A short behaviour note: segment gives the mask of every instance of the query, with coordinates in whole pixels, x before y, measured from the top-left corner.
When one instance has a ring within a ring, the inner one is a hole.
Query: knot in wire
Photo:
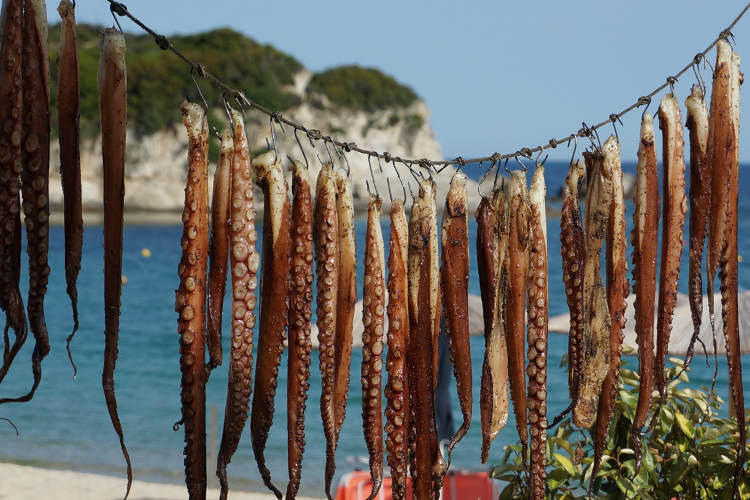
[[[110,7],[111,11],[118,15],[123,17],[127,15],[128,11],[127,7],[122,3],[114,1],[110,1],[111,6]]]
[[[197,74],[200,78],[205,79],[206,77],[206,70],[205,65],[201,64],[195,64],[194,68]]]
[[[281,125],[282,113],[277,111],[278,112],[273,112],[271,116],[272,120],[276,122],[277,124]]]
[[[163,35],[157,35],[153,38],[156,44],[161,50],[165,51],[169,49],[170,47],[170,43],[167,37]]]
[[[308,131],[308,135],[311,139],[316,140],[320,140],[322,137],[321,131],[318,129],[309,129]]]
[[[554,149],[559,145],[559,141],[557,141],[557,140],[553,138],[549,140],[548,144]]]
[[[592,134],[592,131],[590,127],[584,122],[582,122],[582,126],[577,133],[578,136],[582,137],[586,137],[590,138]]]
[[[349,153],[350,152],[355,148],[357,147],[356,143],[354,142],[347,142],[349,143],[344,143],[343,146],[344,151]]]
[[[490,157],[490,158],[493,163],[493,164],[497,164],[501,159],[501,154],[497,152],[494,152]]]
[[[693,60],[693,64],[696,65],[698,65],[703,59],[704,58],[704,54],[702,53],[698,53],[694,56]]]
[[[674,86],[675,84],[678,80],[676,76],[668,76],[666,79],[666,83],[669,84],[671,93],[674,94]]]
[[[728,29],[725,29],[720,32],[719,37],[719,38],[728,42],[730,38],[734,37],[733,33]]]
[[[460,157],[456,157],[453,161],[454,163],[459,165],[461,168],[465,167],[466,163],[466,162],[463,157],[459,156]]]
[[[392,155],[388,152],[384,152],[383,154],[383,158],[386,163],[388,163],[392,162]]]
[[[519,149],[519,154],[524,157],[529,158],[531,158],[532,154],[531,150],[527,147],[526,147]]]
[[[637,105],[639,107],[644,105],[648,106],[651,102],[651,97],[649,96],[641,96],[638,98]]]

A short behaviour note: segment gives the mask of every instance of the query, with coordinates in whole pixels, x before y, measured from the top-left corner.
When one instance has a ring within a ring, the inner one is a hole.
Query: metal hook
[[[509,158],[507,158],[505,162],[503,167],[507,174],[511,175],[511,171],[507,166]],[[515,157],[517,161],[517,157]]]
[[[493,189],[497,189],[497,182],[499,175],[499,171],[500,169],[499,164],[499,162],[495,171],[495,178],[493,184]],[[507,164],[510,158],[506,158],[504,163],[504,167],[506,171],[507,169]],[[504,183],[504,177],[502,182]]]
[[[703,53],[698,53],[694,58],[692,68],[697,81],[703,93],[705,98],[707,89],[703,78],[700,69],[700,64],[701,60],[705,57]]]
[[[226,93],[222,93],[222,99],[225,111],[228,117],[229,123],[230,121],[230,126],[234,129],[235,123],[234,125],[234,120],[233,116],[231,112],[231,107],[227,99]]]
[[[336,144],[332,139],[331,142],[334,147],[335,152],[336,152],[339,159],[343,158],[345,162],[346,166],[347,177],[350,177],[351,171],[350,165],[348,161],[348,160],[343,147],[340,151]],[[377,193],[377,187],[376,189],[376,195]]]
[[[368,163],[369,169],[373,183],[373,187],[376,195],[379,199],[379,193],[377,187],[371,161],[372,154],[368,155]],[[368,190],[368,194],[371,194],[369,188],[369,183],[366,182]]]
[[[613,128],[615,133],[615,135],[619,142],[619,137],[616,125],[616,122],[619,122],[622,126],[623,124],[618,114],[613,113],[611,114],[610,114],[609,118],[612,123]]]
[[[323,139],[324,145],[327,152],[330,160],[331,162],[331,166],[335,168],[335,163],[329,149],[327,145],[327,141],[330,140],[330,137],[328,137]]]
[[[536,168],[544,166],[548,158],[549,154],[546,155],[544,159],[543,159],[540,164],[539,159],[544,149],[540,149],[535,160],[535,166]]]
[[[573,141],[574,139],[574,146],[573,150],[569,164],[570,165],[572,166],[575,158],[575,156],[577,149],[577,136],[574,136]],[[569,140],[568,143],[568,147],[570,143],[570,141]]]
[[[488,169],[480,178],[480,179],[477,185],[477,191],[479,195],[481,198],[485,198],[485,195],[482,195],[481,190],[481,186],[484,181],[491,171],[495,163],[494,159]],[[481,171],[483,161],[480,161],[478,166],[478,170]],[[454,176],[456,175],[454,172]]]
[[[640,96],[638,100],[637,105],[640,106],[645,104],[645,107],[642,113],[642,115],[641,119],[643,120],[644,117],[646,113],[647,112],[652,100],[650,96]]]
[[[276,142],[274,126],[273,127],[274,118],[275,117],[271,116],[269,122],[271,134],[273,150],[274,150],[275,156],[274,163],[278,158],[278,151]],[[267,139],[266,137],[266,141],[267,143]]]
[[[127,14],[127,8],[122,4],[118,2],[110,2],[110,10],[116,25],[120,33],[124,33],[122,27],[117,17],[118,15],[123,16]]]
[[[208,105],[204,95],[195,77],[196,67],[191,67],[190,71],[190,75],[193,82],[197,91],[199,96],[203,103],[205,112],[208,113]]]
[[[295,128],[294,134],[296,142],[297,142],[305,162],[306,168],[308,171],[309,169],[309,162],[307,157],[301,144],[301,142],[297,134],[300,130]]]
[[[678,80],[678,78],[674,76],[667,76],[666,81],[669,85],[671,94],[674,95],[674,85]]]
[[[517,157],[519,156],[514,156],[514,158],[521,166],[523,171],[526,172],[528,171],[528,167]]]
[[[398,169],[395,161],[392,161],[392,165],[396,173],[400,183],[401,183],[404,197],[404,203],[406,203],[407,196],[406,195],[406,187]],[[380,156],[378,156],[378,162],[380,162]]]

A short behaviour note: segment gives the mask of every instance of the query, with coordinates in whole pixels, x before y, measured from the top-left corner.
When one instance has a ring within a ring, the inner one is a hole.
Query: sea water
[[[85,227],[82,270],[78,281],[80,329],[71,347],[79,371],[75,381],[65,351],[65,339],[72,327],[70,304],[65,292],[63,230],[59,226],[51,229],[50,256],[51,273],[45,311],[53,350],[43,363],[43,380],[32,402],[0,406],[0,417],[9,417],[19,426],[20,436],[0,420],[0,460],[124,476],[124,461],[108,415],[100,385],[104,343],[102,227]],[[118,408],[137,479],[176,482],[183,481],[183,430],[172,431],[173,424],[180,419],[180,373],[174,302],[182,227],[177,226],[125,226],[122,270],[128,281],[123,287],[119,356],[115,377]],[[325,445],[319,408],[320,384],[317,351],[313,352],[306,422],[306,441],[301,488],[306,495],[323,496],[323,470]],[[359,381],[361,349],[353,349],[349,403],[337,453],[337,473],[367,468],[361,416],[361,390]],[[286,430],[286,359],[284,355],[279,377],[275,417],[266,449],[266,459],[276,485],[283,488],[287,479]],[[468,469],[483,469],[479,459],[480,443],[479,384],[484,342],[482,337],[472,337],[474,400],[472,428],[453,453],[453,466]],[[566,335],[549,335],[548,413],[554,416],[568,405],[567,372],[559,364],[568,347]],[[550,316],[567,312],[560,267],[559,218],[548,217]],[[230,485],[239,489],[264,490],[251,450],[248,425],[230,467]],[[31,353],[34,342],[30,335],[7,378],[0,386],[0,397],[23,395],[31,385]],[[740,254],[745,258],[739,265],[740,288],[750,288],[750,202],[747,196],[740,196]],[[226,394],[228,354],[224,365],[214,370],[207,385],[207,408],[216,408],[220,440]],[[511,410],[509,422],[492,445],[490,462],[497,463],[503,455],[503,446],[518,440]],[[713,369],[707,368],[702,356],[697,355],[689,372],[692,386],[710,385]],[[471,268],[470,293],[479,294],[475,247],[476,222],[470,217]],[[551,164],[547,168],[548,194],[555,195],[566,173],[565,165]],[[718,392],[726,402],[728,389],[726,362],[720,358]],[[683,252],[680,292],[687,293],[687,247]],[[454,387],[450,388],[454,424],[460,424],[461,416]],[[362,252],[366,221],[360,218],[356,224],[358,251]],[[229,303],[227,299],[224,317],[224,350],[228,353]],[[746,397],[750,395],[750,357],[744,355]],[[750,193],[749,176],[743,176],[740,193]],[[361,299],[362,259],[358,259],[358,293]],[[629,368],[637,368],[636,357],[623,358]],[[24,266],[21,280],[25,297],[28,275]],[[208,465],[209,480],[214,477],[215,463],[212,457]],[[382,223],[387,248],[389,225],[385,216]],[[629,205],[627,214],[630,231],[633,205]],[[149,259],[140,255],[143,248],[151,249]]]

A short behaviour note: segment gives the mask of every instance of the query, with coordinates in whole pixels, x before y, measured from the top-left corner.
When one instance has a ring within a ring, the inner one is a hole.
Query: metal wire
[[[750,8],[750,1],[729,25],[701,52],[679,71],[667,77],[665,82],[649,93],[641,96],[635,102],[618,113],[613,113],[605,120],[590,127],[586,126],[560,139],[551,138],[547,143],[530,148],[525,147],[513,152],[502,154],[494,153],[488,156],[466,159],[460,156],[451,160],[412,159],[395,157],[410,168],[418,167],[439,172],[438,166],[476,164],[493,161],[497,163],[501,160],[520,157],[531,158],[532,154],[541,152],[579,137],[588,137],[593,140],[594,135],[598,136],[597,130],[614,122],[642,105],[648,105],[653,97],[667,87],[671,89],[679,77],[692,68],[698,58],[705,60],[705,56],[721,39],[728,40],[733,39],[732,29],[747,12]],[[199,76],[213,84],[225,94],[232,97],[238,102],[276,119],[279,124],[285,124],[306,134],[310,140],[329,142],[348,151],[353,151],[366,155],[384,159],[388,164],[392,157],[389,153],[383,153],[359,147],[356,143],[333,139],[329,136],[324,136],[319,130],[309,128],[304,125],[289,119],[247,98],[243,92],[232,88],[206,70],[205,66],[194,62],[173,45],[166,36],[159,34],[133,15],[123,3],[112,0],[106,0],[110,5],[111,12],[122,17],[127,17],[152,37],[159,48],[165,51],[170,51],[185,62]]]

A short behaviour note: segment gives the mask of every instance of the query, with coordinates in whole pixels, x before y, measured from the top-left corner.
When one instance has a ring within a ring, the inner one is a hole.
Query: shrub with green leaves
[[[655,422],[648,421],[642,440],[643,450],[642,464],[637,474],[634,453],[630,446],[631,425],[638,399],[639,379],[637,372],[623,368],[618,382],[618,396],[601,468],[592,490],[592,498],[668,499],[674,497],[689,499],[732,499],[737,456],[738,428],[735,420],[719,417],[719,408],[724,402],[704,386],[700,390],[683,386],[690,381],[685,371],[669,384],[667,398],[661,403],[655,390],[652,405],[652,416],[657,405],[662,403]],[[547,498],[572,499],[587,498],[593,459],[593,443],[588,432],[578,431],[569,418],[549,433],[547,448],[548,465]],[[502,463],[492,471],[493,477],[507,482],[500,496],[500,500],[526,497],[525,485],[526,479],[520,457],[520,445],[506,446]],[[740,485],[740,498],[750,498],[750,477],[746,473]],[[675,366],[669,369],[669,378],[674,377],[682,365],[682,360],[669,359]]]

